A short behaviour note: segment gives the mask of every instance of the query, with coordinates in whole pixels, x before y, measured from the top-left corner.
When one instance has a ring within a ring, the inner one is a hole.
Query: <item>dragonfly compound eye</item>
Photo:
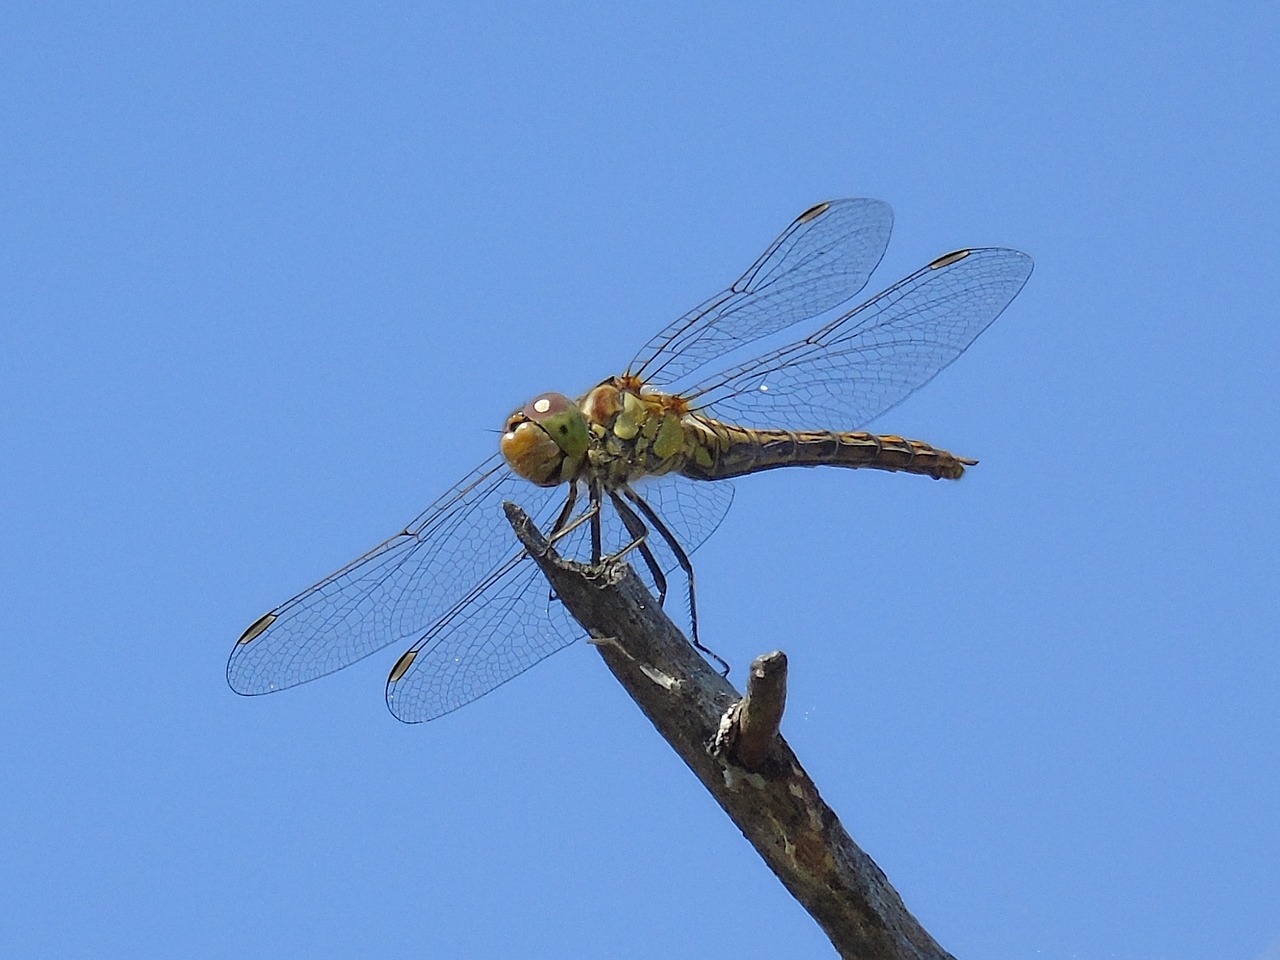
[[[509,418],[501,443],[502,454],[515,472],[539,486],[553,486],[565,481],[576,472],[587,452],[589,437],[585,417],[572,401],[560,394],[544,394],[527,404]]]
[[[564,395],[556,393],[547,393],[536,398],[524,407],[522,411],[528,419],[539,425],[570,460],[577,461],[586,455],[589,444],[589,435],[586,420],[578,405]]]

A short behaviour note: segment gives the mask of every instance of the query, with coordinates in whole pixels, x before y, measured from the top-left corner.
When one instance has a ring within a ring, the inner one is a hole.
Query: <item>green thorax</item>
[[[686,425],[682,402],[676,397],[656,392],[644,392],[613,379],[599,385],[582,398],[580,405],[587,420],[592,443],[587,458],[590,470],[603,473],[607,483],[627,483],[648,475],[661,475],[682,469],[693,451],[693,439]]]

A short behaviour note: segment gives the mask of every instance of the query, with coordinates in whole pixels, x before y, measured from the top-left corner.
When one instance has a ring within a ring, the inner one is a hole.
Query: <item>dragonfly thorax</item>
[[[629,377],[616,377],[602,382],[574,403],[562,394],[544,393],[509,416],[501,442],[503,456],[518,475],[540,486],[554,486],[593,474],[608,487],[622,486],[643,476],[658,475],[680,470],[690,454],[684,420],[688,405],[680,397],[649,390]]]
[[[623,485],[645,476],[660,475],[680,470],[688,457],[688,436],[684,424],[689,405],[681,397],[648,389],[634,378],[625,376],[606,380],[587,393],[579,402],[587,423],[591,441],[587,467],[609,485]]]

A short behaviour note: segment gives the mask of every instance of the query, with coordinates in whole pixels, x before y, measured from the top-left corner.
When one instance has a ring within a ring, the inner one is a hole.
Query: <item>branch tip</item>
[[[550,549],[550,543],[520,506],[510,501],[503,501],[503,510],[516,535],[520,542],[532,556],[545,556]]]

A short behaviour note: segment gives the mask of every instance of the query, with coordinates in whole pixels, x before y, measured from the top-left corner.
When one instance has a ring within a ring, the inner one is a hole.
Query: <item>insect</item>
[[[881,200],[845,199],[823,202],[801,213],[735,283],[660,330],[621,373],[602,381],[577,399],[545,393],[510,414],[497,451],[389,540],[255,621],[236,642],[228,662],[227,679],[237,693],[252,695],[284,689],[336,671],[396,641],[412,642],[387,679],[386,700],[394,716],[408,723],[434,719],[489,692],[581,635],[513,537],[500,504],[513,499],[556,540],[561,554],[593,562],[634,549],[638,568],[665,602],[669,575],[680,571],[694,643],[699,642],[691,552],[715,530],[731,504],[733,477],[786,466],[833,466],[881,469],[956,480],[975,462],[917,440],[856,430],[911,395],[957,358],[1018,294],[1033,270],[1028,255],[1005,247],[962,249],[938,258],[857,307],[838,314],[800,340],[756,354],[749,345],[799,323],[822,320],[863,288],[887,248],[893,215]]]

